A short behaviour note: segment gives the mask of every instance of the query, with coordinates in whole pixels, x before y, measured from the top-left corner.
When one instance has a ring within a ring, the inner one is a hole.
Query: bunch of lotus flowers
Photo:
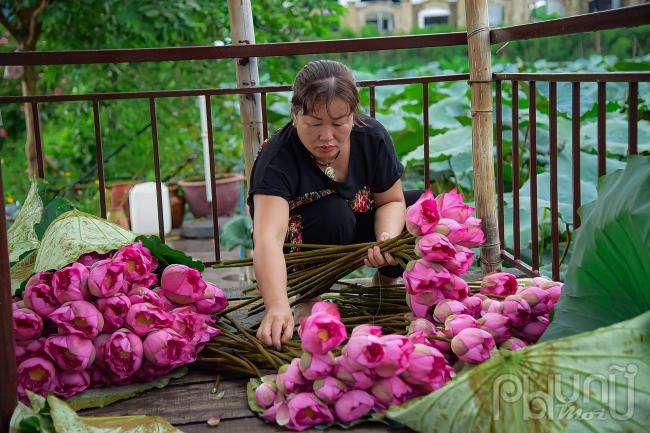
[[[108,254],[89,253],[81,256],[78,261],[54,272],[39,272],[28,279],[22,297],[13,303],[13,322],[16,350],[18,393],[21,400],[26,401],[26,390],[42,395],[52,392],[57,395],[66,398],[90,388],[103,387],[110,384],[125,384],[137,381],[150,381],[196,359],[198,352],[220,331],[212,326],[216,320],[210,314],[226,309],[227,300],[219,288],[203,280],[199,271],[180,264],[168,265],[162,272],[158,284],[158,261],[140,241]]]
[[[314,305],[311,315],[303,320],[299,330],[303,351],[302,356],[281,367],[276,374],[263,377],[261,383],[255,390],[256,401],[263,410],[263,418],[289,429],[301,431],[316,425],[330,423],[336,420],[346,423],[363,417],[372,412],[382,412],[392,405],[399,405],[412,398],[429,393],[439,388],[452,378],[453,370],[441,352],[433,346],[432,341],[423,332],[414,332],[408,336],[394,334],[382,335],[382,327],[375,325],[360,325],[353,329],[347,343],[341,348],[348,336],[335,303],[319,302]],[[340,356],[333,355],[339,348]]]

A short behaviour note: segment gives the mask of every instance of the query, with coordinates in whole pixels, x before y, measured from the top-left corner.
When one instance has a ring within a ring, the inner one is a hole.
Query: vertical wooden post
[[[4,200],[2,176],[2,160],[0,160],[0,316],[2,320],[0,324],[0,359],[0,401],[0,432],[5,433],[9,431],[9,421],[17,403],[15,351],[12,319],[10,268]]]
[[[240,109],[243,134],[245,173],[247,183],[250,178],[253,162],[263,138],[261,103],[260,93],[240,95]],[[255,38],[251,5],[251,0],[228,0],[228,5],[231,25],[232,45],[255,44]],[[236,67],[238,86],[242,88],[259,86],[258,58],[242,58],[236,60]]]
[[[501,269],[500,246],[496,208],[496,198],[494,174],[492,107],[492,82],[490,38],[487,0],[466,0],[466,9],[468,44],[468,56],[470,72],[472,126],[472,147],[474,178],[475,203],[478,217],[482,219],[482,228],[485,234],[485,242],[480,249],[481,270],[486,273]]]

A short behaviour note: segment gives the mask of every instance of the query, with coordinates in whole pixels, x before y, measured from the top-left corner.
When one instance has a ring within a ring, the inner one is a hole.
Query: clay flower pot
[[[244,177],[236,173],[227,173],[219,176],[215,181],[215,189],[217,197],[217,216],[226,216],[233,215],[237,209],[241,192],[241,185],[244,181]],[[179,185],[184,189],[186,199],[191,211],[195,218],[208,217],[211,213],[211,208],[206,196],[206,185],[204,179],[199,181],[179,181]]]

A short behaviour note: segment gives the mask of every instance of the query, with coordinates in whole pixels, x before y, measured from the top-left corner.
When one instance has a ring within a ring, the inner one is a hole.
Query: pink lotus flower
[[[90,269],[88,279],[88,289],[93,296],[100,297],[109,297],[125,290],[127,284],[125,279],[125,275],[128,266],[125,262],[117,261],[110,259],[95,262]]]
[[[458,315],[454,315],[448,316],[445,322],[444,334],[449,338],[456,336],[461,330],[469,328],[473,328],[478,327],[477,320],[473,317],[469,315],[465,314],[460,314]]]
[[[416,243],[415,252],[418,256],[429,262],[443,262],[455,258],[456,250],[453,244],[443,235],[436,233],[431,233],[418,238]]]
[[[392,376],[394,377],[378,379],[371,388],[371,392],[379,402],[386,406],[393,405],[399,405],[403,403],[408,399],[416,394],[415,390],[407,383],[398,376]]]
[[[408,383],[415,385],[428,386],[427,391],[432,392],[441,387],[450,380],[453,369],[447,362],[442,353],[435,348],[427,345],[420,344],[416,344],[413,351],[410,355],[408,361],[408,367],[401,377]]]
[[[220,329],[209,327],[207,317],[192,310],[192,307],[187,306],[185,307],[177,308],[171,311],[171,315],[173,319],[171,327],[176,332],[191,343],[194,348],[194,352],[198,353],[210,340],[220,334]]]
[[[38,338],[43,331],[43,320],[37,313],[27,308],[17,308],[13,313],[13,322],[14,338],[17,340],[30,340]]]
[[[380,364],[384,356],[384,347],[380,338],[373,335],[358,335],[350,338],[347,344],[343,350],[343,354],[347,359],[352,367],[358,370],[362,370],[368,368],[374,368]]]
[[[223,291],[212,283],[206,283],[206,288],[203,294],[203,299],[199,300],[194,303],[197,312],[204,314],[210,314],[223,311],[228,305],[227,299]]]
[[[436,263],[432,263],[419,259],[420,260],[410,262],[403,274],[404,283],[408,293],[412,295],[416,295],[420,293],[434,292],[440,286],[450,281],[451,276],[447,270],[441,265]]]
[[[429,344],[428,337],[435,334],[436,330],[435,326],[431,322],[423,318],[419,318],[415,320],[410,322],[409,327],[407,333],[409,340],[414,344]]]
[[[28,280],[25,286],[25,290],[34,285],[40,284],[44,284],[51,287],[52,285],[53,272],[37,272]]]
[[[524,327],[519,328],[514,331],[517,337],[518,337],[529,343],[533,344],[536,343],[546,330],[548,328],[549,322],[548,318],[544,316],[539,316],[523,326]]]
[[[371,370],[368,369],[364,370],[358,370],[354,368],[346,357],[342,356],[336,358],[336,365],[334,368],[334,376],[345,384],[358,389],[367,389],[371,387],[374,382],[374,376]]]
[[[429,338],[429,344],[433,347],[440,351],[444,355],[453,354],[449,340],[449,339],[444,330],[438,329],[434,334],[435,338]]]
[[[286,395],[301,391],[308,388],[310,384],[308,380],[303,375],[300,369],[300,358],[294,358],[290,364],[286,364],[280,367],[276,376],[276,385],[279,392]]]
[[[508,318],[498,313],[486,313],[482,318],[478,320],[478,327],[490,333],[494,338],[496,343],[499,344],[511,337]]]
[[[165,296],[160,287],[156,287],[158,288],[152,289],[153,292],[157,294],[159,299],[161,303],[160,307],[164,310],[166,311],[170,311],[176,308],[177,306],[176,304],[171,301]]]
[[[530,306],[528,304],[520,295],[512,295],[511,296],[507,296],[501,304],[501,314],[508,318],[511,325],[516,327],[525,325],[529,321],[531,314]]]
[[[289,413],[289,421],[285,427],[297,431],[301,431],[319,424],[334,422],[334,418],[329,408],[315,397],[312,393],[303,392],[292,397],[287,402]]]
[[[106,333],[111,333],[122,327],[124,324],[126,316],[131,307],[131,300],[124,294],[119,294],[114,296],[105,298],[100,298],[95,301],[98,309],[102,314],[104,321],[104,326],[102,331]]]
[[[76,262],[53,273],[52,286],[55,295],[60,303],[77,300],[89,300],[91,295],[88,291],[87,284],[89,272],[85,266]]]
[[[495,272],[484,276],[483,280],[481,284],[480,293],[485,294],[492,294],[502,296],[514,295],[517,291],[518,285],[516,277],[512,274],[505,272]]]
[[[317,306],[317,312],[312,314],[303,320],[299,329],[299,335],[301,339],[303,349],[309,352],[319,354],[324,354],[333,349],[337,348],[347,337],[346,329],[338,317],[333,316],[326,311],[319,311]]]
[[[131,286],[132,289],[138,287],[148,288],[152,288],[158,284],[158,276],[153,273],[148,273],[143,276],[137,281],[132,283]]]
[[[373,408],[375,404],[374,398],[368,393],[362,390],[352,390],[345,393],[336,401],[334,407],[337,418],[343,422],[350,422],[361,418],[368,414]]]
[[[333,302],[321,301],[315,303],[312,307],[311,314],[323,313],[331,316],[339,320],[340,320],[340,313],[335,303]]]
[[[20,363],[17,368],[17,390],[21,400],[25,401],[26,397],[26,391],[28,390],[44,397],[49,392],[53,390],[56,373],[54,365],[48,360],[42,357],[32,357]]]
[[[434,310],[433,317],[436,321],[440,323],[444,323],[447,318],[452,315],[466,314],[467,308],[462,302],[454,300],[446,299],[442,299],[436,306]]]
[[[104,388],[112,384],[112,382],[109,375],[104,369],[94,365],[89,371],[90,379],[90,388],[95,389],[100,388]]]
[[[52,288],[48,285],[44,283],[39,283],[37,284],[27,285],[23,297],[26,306],[42,317],[45,317],[61,305],[61,304],[56,297]]]
[[[104,325],[104,320],[102,315],[98,309],[92,303],[85,301],[71,301],[66,303],[50,314],[48,318],[54,322],[58,327],[59,334],[72,334],[81,336],[85,338],[92,339],[96,337],[102,330]]]
[[[139,337],[126,329],[122,329],[113,333],[105,342],[104,355],[108,369],[122,379],[131,377],[141,367],[144,351],[143,344]]]
[[[456,244],[469,248],[476,248],[485,242],[485,236],[481,228],[481,219],[472,217],[470,217],[464,222],[465,230],[459,233],[459,237],[453,237],[449,239]]]
[[[406,294],[406,302],[409,307],[416,318],[430,318],[430,314],[436,299],[435,297],[436,293],[425,294],[414,295]]]
[[[106,343],[112,334],[105,333],[99,335],[93,340],[93,344],[95,349],[95,359],[92,367],[99,367],[103,369],[107,369],[105,354]]]
[[[543,277],[537,277],[533,279],[536,286],[548,292],[549,297],[553,305],[559,301],[563,287],[563,283],[550,280]]]
[[[490,357],[492,349],[495,347],[495,341],[491,334],[481,329],[475,328],[468,328],[459,332],[451,341],[451,348],[455,355],[461,360],[468,363],[481,363]]]
[[[57,373],[54,388],[54,392],[58,397],[68,398],[89,388],[90,384],[90,374],[86,371],[64,372],[66,371]]]
[[[299,366],[302,373],[305,378],[312,381],[326,377],[333,369],[336,362],[332,353],[330,352],[323,354],[313,354],[306,351],[301,354]]]
[[[90,252],[79,257],[78,262],[89,268],[94,264],[99,261],[104,260],[110,258],[110,253],[103,254],[96,252]]]
[[[469,271],[470,268],[474,262],[474,252],[468,248],[460,245],[455,245],[456,252],[454,256],[442,262],[442,264],[448,271],[457,275],[461,275]]]
[[[339,399],[344,392],[346,391],[347,387],[343,382],[331,376],[327,376],[316,380],[313,385],[314,394],[322,401],[328,404],[332,404]]]
[[[526,347],[527,345],[525,342],[520,339],[515,337],[511,337],[500,345],[500,349],[501,348],[511,351],[514,351],[522,349]]]
[[[19,341],[15,342],[15,348],[16,364],[18,365],[28,358],[36,357],[47,358],[47,356],[44,350],[45,337],[41,337],[34,340],[23,341]]]
[[[143,246],[141,240],[128,246],[122,248],[115,253],[113,260],[120,261],[127,263],[127,271],[125,277],[128,282],[137,282],[147,277],[147,275],[155,271],[158,266],[158,262],[156,258],[152,256],[149,250]]]
[[[377,376],[386,378],[401,374],[408,366],[408,360],[410,355],[414,349],[414,345],[406,336],[393,334],[380,337],[384,350],[384,355],[379,363],[374,369]]]
[[[129,291],[127,295],[132,305],[142,303],[149,303],[158,307],[164,309],[165,303],[161,298],[161,294],[150,289],[146,287],[137,286],[133,285],[135,286]]]
[[[473,295],[475,296],[470,296],[459,301],[467,308],[465,313],[470,315],[476,318],[480,317],[481,310],[482,304],[485,298],[479,296]]]
[[[139,304],[132,305],[127,314],[125,320],[126,327],[135,332],[138,336],[142,337],[153,330],[169,327],[172,323],[172,319],[170,314],[151,304],[147,303],[141,303]]]
[[[144,340],[143,345],[144,355],[148,361],[157,366],[166,367],[176,366],[194,361],[190,345],[188,341],[173,330],[168,328],[155,330],[149,333]]]
[[[276,398],[277,390],[275,383],[274,375],[272,375],[273,379],[269,376],[262,377],[263,382],[256,388],[255,393],[256,400],[259,405],[264,409],[269,408],[274,402]]]
[[[432,233],[440,218],[437,204],[430,189],[426,189],[428,190],[411,206],[406,210],[406,229],[414,236],[420,236]]]
[[[447,299],[456,300],[461,300],[465,298],[469,295],[469,287],[466,281],[454,274],[450,274],[450,280],[439,287],[439,292],[442,297]]]
[[[181,264],[176,264],[166,267],[162,274],[161,285],[162,292],[171,301],[182,305],[189,304],[201,300],[206,288],[206,283],[201,277],[201,273],[197,270]]]
[[[464,239],[467,235],[467,229],[465,225],[456,221],[456,220],[449,218],[441,218],[438,223],[434,228],[434,232],[442,235],[447,237],[449,241],[453,244],[457,244],[459,240]]]
[[[81,371],[87,369],[93,364],[95,357],[95,349],[92,341],[77,335],[54,335],[47,338],[45,345],[45,352],[54,360],[58,367],[65,371]]]
[[[502,302],[497,300],[486,297],[483,301],[481,307],[481,311],[480,315],[482,316],[488,313],[502,313]]]
[[[378,325],[362,324],[364,325],[359,325],[354,328],[351,333],[351,336],[364,335],[373,335],[378,337],[382,337],[382,327]]]
[[[474,209],[463,202],[463,195],[458,193],[456,187],[447,193],[439,194],[435,199],[442,218],[450,218],[460,223],[464,223],[473,213]]]
[[[531,309],[531,316],[535,317],[544,315],[549,313],[553,306],[553,302],[551,300],[547,291],[537,287],[528,287],[518,292],[518,295],[527,302]]]

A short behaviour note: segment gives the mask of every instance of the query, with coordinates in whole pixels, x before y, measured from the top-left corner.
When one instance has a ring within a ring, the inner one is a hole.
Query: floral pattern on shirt
[[[293,199],[289,201],[289,205],[290,211],[306,204],[308,204],[320,199],[328,196],[334,193],[335,191],[331,189],[323,189],[323,190],[307,193],[302,196]]]
[[[303,244],[302,215],[297,214],[290,216],[288,224],[288,228],[287,233],[285,239],[285,243],[296,244]],[[297,252],[301,250],[299,247],[292,247],[289,252]]]
[[[356,193],[354,198],[348,201],[348,204],[352,210],[356,213],[363,213],[371,211],[375,206],[369,187],[365,186]]]

